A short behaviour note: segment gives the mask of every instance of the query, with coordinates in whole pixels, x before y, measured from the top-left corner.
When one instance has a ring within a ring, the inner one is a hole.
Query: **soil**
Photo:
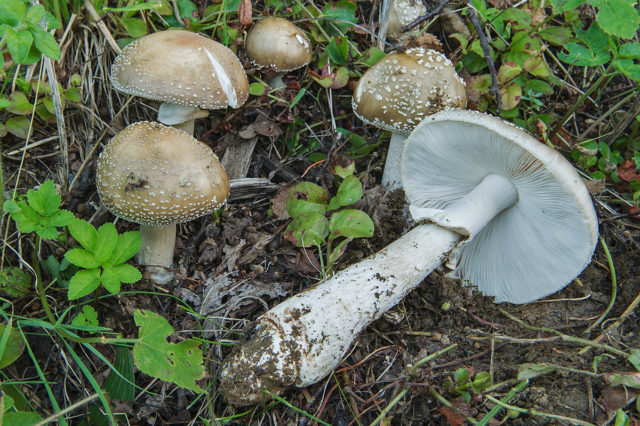
[[[216,380],[221,362],[252,322],[269,308],[321,280],[317,250],[296,248],[281,236],[289,221],[283,206],[290,183],[307,179],[335,192],[330,165],[345,160],[344,141],[333,138],[328,118],[314,132],[320,153],[330,154],[327,164],[314,164],[303,155],[280,156],[276,142],[296,118],[312,124],[329,115],[324,106],[304,96],[293,110],[261,96],[237,111],[215,112],[196,123],[196,136],[223,157],[227,144],[241,139],[240,132],[251,128],[250,137],[259,137],[246,176],[266,178],[279,185],[279,192],[260,192],[250,199],[229,202],[219,214],[179,225],[176,247],[177,280],[162,288],[146,278],[115,298],[103,292],[95,304],[101,324],[129,338],[138,335],[132,316],[136,309],[149,309],[163,315],[176,330],[172,342],[189,335],[222,344],[206,344],[206,398],[137,372],[138,398],[132,402],[113,401],[115,411],[126,414],[129,424],[199,424],[204,419],[223,419],[230,424],[316,424],[300,410],[332,425],[371,424],[385,409],[384,424],[413,425],[464,424],[466,416],[481,420],[495,405],[486,395],[502,400],[518,383],[518,375],[527,364],[546,363],[550,371],[533,378],[507,403],[530,411],[523,413],[500,411],[491,422],[519,425],[544,424],[607,423],[619,407],[631,408],[637,394],[632,389],[611,385],[604,374],[635,371],[626,360],[602,347],[585,350],[584,338],[624,351],[640,347],[640,324],[637,310],[625,311],[640,294],[640,224],[608,189],[593,193],[599,216],[601,239],[606,243],[615,267],[617,295],[612,301],[612,274],[602,242],[598,246],[591,263],[572,284],[544,300],[524,305],[498,304],[438,272],[433,273],[398,306],[368,327],[357,340],[333,376],[307,388],[287,390],[281,395],[288,404],[266,402],[256,407],[233,407],[218,394]],[[157,103],[128,98],[108,88],[106,73],[113,58],[95,26],[79,27],[70,49],[79,56],[60,65],[67,76],[74,72],[84,73],[87,84],[84,106],[69,106],[65,113],[68,126],[70,179],[78,178],[71,193],[65,197],[63,207],[98,226],[115,218],[100,205],[94,183],[96,157],[108,139],[131,122],[153,118]],[[365,258],[401,236],[409,227],[401,191],[387,192],[379,185],[387,138],[376,152],[356,159],[356,172],[363,182],[366,196],[356,205],[374,218],[375,236],[352,241],[338,265],[338,270]],[[50,178],[60,184],[60,152],[45,144],[28,150],[20,169],[20,156],[6,154],[23,146],[25,141],[9,135],[4,141],[5,190],[15,188],[21,194]],[[61,355],[60,342],[39,332],[28,339],[58,401],[64,408],[84,398],[91,385],[77,371],[77,363]],[[468,369],[472,378],[482,371],[491,374],[493,386],[469,394],[468,401],[448,384],[460,367]],[[336,103],[335,116],[350,115],[339,123],[370,141],[378,140],[380,132],[351,118],[348,101]],[[23,389],[41,412],[54,412],[43,385],[33,384]],[[9,378],[36,378],[38,373],[26,355],[6,370]],[[41,304],[35,296],[13,301],[16,314],[41,318]],[[95,354],[84,353],[99,384],[110,370]],[[61,256],[75,241],[46,243],[39,257]],[[303,72],[288,75],[289,88],[277,95],[290,103],[296,95]],[[54,285],[47,291],[58,314],[67,306],[65,291]],[[55,123],[39,123],[31,139],[41,140],[56,131]],[[11,229],[7,242],[29,253],[32,244]],[[414,363],[451,345],[455,347],[407,375]],[[115,355],[113,346],[97,346],[110,361]],[[119,232],[135,229],[135,225],[117,221]],[[601,325],[588,330],[613,302]],[[72,413],[82,419],[90,406],[84,405]],[[253,124],[269,116],[270,129]],[[20,263],[14,254],[7,253],[8,264]],[[191,311],[208,316],[204,325]],[[406,390],[399,402],[392,404],[393,397]],[[640,416],[631,409],[632,421],[637,423]],[[591,374],[596,360],[598,374]]]

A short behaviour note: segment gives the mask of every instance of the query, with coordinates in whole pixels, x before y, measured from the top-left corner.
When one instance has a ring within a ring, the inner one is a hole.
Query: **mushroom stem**
[[[515,188],[507,178],[490,173],[478,186],[446,210],[438,210],[442,224],[421,224],[376,254],[339,272],[331,278],[281,303],[258,318],[253,338],[242,344],[225,360],[222,367],[220,389],[228,402],[237,405],[246,405],[259,402],[263,398],[262,387],[272,392],[279,392],[291,386],[305,386],[315,383],[327,375],[337,366],[355,338],[364,328],[398,303],[441,263],[465,236],[483,227],[496,215],[519,199]],[[447,219],[454,225],[454,230],[446,224]]]
[[[267,81],[268,86],[272,89],[275,90],[280,90],[285,89],[286,85],[283,80],[284,73],[276,73],[272,78]]]
[[[400,170],[401,158],[404,147],[404,143],[407,138],[407,136],[401,134],[393,131],[390,141],[384,168],[382,180],[382,184],[389,190],[397,189],[401,187],[401,181]]]
[[[173,263],[173,258],[176,235],[176,224],[158,226],[140,225],[141,246],[137,256],[137,260],[140,265],[145,265],[151,277],[157,284],[164,285],[170,282],[173,278],[174,274],[172,269]]]
[[[189,107],[165,102],[160,104],[158,112],[158,121],[166,125],[172,126],[177,129],[182,130],[191,135],[194,133],[194,124],[196,119],[200,118],[204,118],[208,116],[210,112],[194,107]]]

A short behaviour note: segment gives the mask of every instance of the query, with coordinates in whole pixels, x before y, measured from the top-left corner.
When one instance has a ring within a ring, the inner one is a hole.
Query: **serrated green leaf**
[[[332,240],[338,237],[347,237],[360,238],[373,236],[374,230],[374,224],[370,217],[363,211],[355,209],[345,209],[333,213],[329,221],[329,239]]]
[[[15,362],[20,357],[24,350],[25,344],[20,334],[12,325],[0,324],[0,368],[3,368]]]
[[[90,251],[94,253],[97,239],[97,231],[94,226],[85,221],[81,219],[74,218],[69,224],[68,227],[70,233],[73,237],[81,246]]]
[[[326,218],[323,213],[311,212],[295,217],[293,220],[286,228],[283,237],[298,247],[313,247],[323,244],[329,232],[329,222]]]
[[[10,54],[16,63],[25,64],[30,62],[29,55],[31,47],[33,43],[33,37],[29,31],[21,31],[17,32],[10,28],[6,28],[5,33],[5,41]]]
[[[595,51],[578,43],[568,43],[564,46],[567,52],[559,52],[557,56],[564,62],[572,65],[581,66],[598,66],[607,63],[610,59],[610,55],[608,51],[600,50]]]
[[[133,401],[135,396],[135,381],[133,363],[130,348],[123,346],[116,346],[116,356],[112,366],[118,371],[111,370],[104,382],[102,387],[107,392],[111,399],[127,401]]]
[[[588,29],[584,30],[580,28],[575,28],[576,35],[586,46],[595,51],[603,51],[608,50],[609,37],[600,27],[597,22],[593,22]]]
[[[97,261],[101,264],[103,264],[111,258],[118,243],[118,233],[113,223],[107,222],[98,228],[95,248],[93,252]]]
[[[167,342],[167,337],[175,331],[165,318],[150,311],[137,310],[134,314],[134,322],[140,327],[138,341],[134,346],[134,361],[136,365],[142,372],[165,381],[169,381],[196,392],[203,392],[203,390],[196,382],[205,376],[202,352],[197,341],[191,339],[182,341],[176,344]]]
[[[85,269],[89,269],[98,268],[101,264],[101,262],[97,261],[93,253],[85,249],[81,248],[75,248],[70,250],[65,254],[65,258],[72,264]]]
[[[75,216],[70,211],[66,210],[58,210],[49,216],[45,218],[45,224],[50,226],[59,227],[65,226],[69,225]]]
[[[140,233],[137,231],[131,231],[118,235],[117,245],[110,260],[113,265],[117,265],[123,263],[137,254],[140,248],[141,242]]]
[[[572,10],[577,8],[584,3],[584,0],[550,0],[553,7],[554,14],[560,14],[567,11]]]
[[[75,315],[75,316],[71,322],[72,325],[91,326],[95,327],[99,326],[98,317],[97,311],[93,307],[85,304],[82,308],[82,311]]]
[[[640,64],[636,63],[633,59],[616,59],[612,63],[616,69],[632,80],[640,82]]]
[[[37,212],[43,216],[48,216],[58,210],[61,202],[61,196],[57,193],[54,182],[50,180],[41,184],[37,190],[28,190],[27,197],[29,203]]]
[[[57,238],[60,234],[56,228],[51,226],[37,226],[35,230],[37,234],[38,235],[43,239],[53,239]]]
[[[330,201],[328,208],[329,211],[337,209],[337,208],[350,205],[356,202],[362,197],[363,193],[362,185],[358,178],[352,175],[346,177],[340,185],[335,196]]]
[[[43,54],[48,57],[54,60],[60,60],[61,54],[58,44],[53,36],[49,33],[43,30],[38,26],[34,26],[30,28],[31,35],[33,36],[33,43],[38,50]]]
[[[138,282],[142,277],[142,275],[138,269],[131,265],[125,264],[118,265],[111,266],[112,271],[122,283],[132,284]]]
[[[18,213],[22,212],[20,207],[15,201],[10,199],[11,200],[6,200],[3,205],[3,211],[6,213]]]
[[[80,270],[73,276],[69,282],[68,297],[69,300],[74,300],[87,295],[91,293],[97,289],[100,283],[100,273],[99,269],[83,269],[85,270]]]
[[[10,112],[14,114],[23,115],[27,115],[32,113],[33,109],[33,104],[30,103],[25,94],[19,91],[15,91],[15,92],[11,94],[9,102],[10,102],[9,106],[5,109]]]
[[[104,266],[104,267],[100,276],[100,281],[103,285],[107,291],[108,291],[112,294],[117,294],[120,292],[121,282],[116,274],[112,269],[111,266]]]
[[[599,8],[596,17],[598,24],[606,33],[625,39],[632,39],[636,34],[640,21],[640,17],[634,6],[638,3],[634,0],[589,0],[590,4]]]

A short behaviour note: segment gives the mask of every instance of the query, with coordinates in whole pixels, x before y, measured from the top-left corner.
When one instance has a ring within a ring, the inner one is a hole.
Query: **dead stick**
[[[491,58],[488,40],[484,33],[476,13],[472,7],[468,7],[467,14],[478,34],[478,38],[483,52],[489,68],[492,83],[491,85],[490,92],[495,96],[497,105],[497,112],[501,112],[501,97],[497,77],[497,71],[492,58]]]

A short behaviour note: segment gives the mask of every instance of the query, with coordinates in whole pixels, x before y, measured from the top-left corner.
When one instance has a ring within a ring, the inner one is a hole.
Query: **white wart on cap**
[[[465,108],[467,101],[464,81],[457,74],[453,65],[444,55],[436,51],[417,47],[408,49],[404,52],[391,53],[383,58],[366,71],[360,80],[353,96],[352,105],[354,113],[364,122],[389,131],[393,133],[386,160],[382,182],[388,188],[400,187],[399,165],[404,139],[423,118],[443,110]]]
[[[102,204],[116,216],[141,225],[142,242],[138,260],[141,265],[154,265],[162,267],[152,271],[152,278],[161,283],[165,283],[172,278],[172,273],[166,273],[172,266],[175,237],[175,224],[189,221],[209,213],[223,204],[230,193],[228,177],[218,158],[208,146],[198,141],[186,132],[157,123],[149,122],[140,122],[132,124],[119,133],[108,143],[98,159],[96,182]]]
[[[171,30],[150,34],[128,44],[116,58],[111,69],[111,82],[118,91],[177,106],[159,118],[164,124],[177,124],[178,118],[172,117],[170,113],[183,107],[188,111],[220,109],[228,107],[239,108],[248,98],[248,81],[242,65],[233,52],[221,44],[207,38],[191,32],[180,30]],[[176,114],[189,115],[187,111]]]
[[[426,14],[426,8],[422,0],[394,0],[391,6],[391,10],[389,15],[388,30],[388,35],[392,37],[403,39],[409,37],[414,36],[419,32],[419,27],[417,27],[408,32],[401,32],[401,27],[409,24]]]
[[[303,67],[311,61],[311,45],[309,39],[302,30],[286,19],[277,17],[267,17],[255,24],[247,35],[245,42],[245,49],[247,57],[254,66],[269,68],[277,72],[287,72]]]
[[[589,263],[596,246],[598,231],[597,217],[588,191],[576,171],[561,155],[518,128],[497,118],[476,111],[445,111],[428,118],[414,130],[407,140],[401,168],[403,185],[414,218],[433,222],[466,235],[469,239],[457,248],[449,260],[457,276],[478,288],[483,294],[495,296],[497,302],[527,303],[558,291],[575,278]],[[470,230],[462,217],[443,213],[472,190],[490,173],[505,177],[515,186],[518,201],[495,217],[481,230]]]

